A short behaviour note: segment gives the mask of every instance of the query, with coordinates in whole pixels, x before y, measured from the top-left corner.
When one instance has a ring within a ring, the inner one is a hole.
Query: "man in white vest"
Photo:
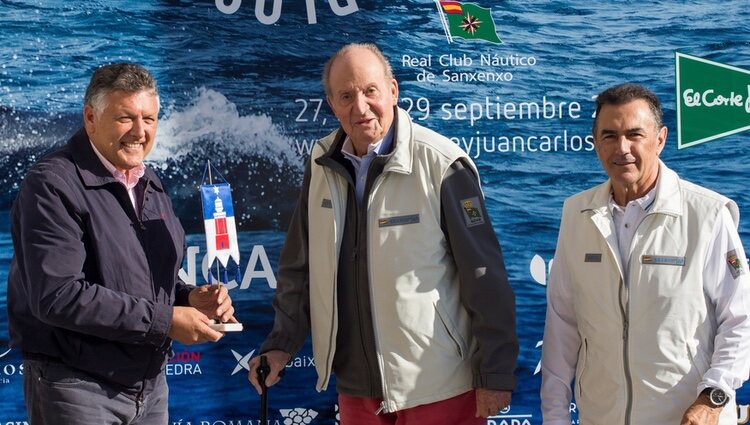
[[[327,388],[331,374],[335,375],[341,425],[428,423],[432,425],[486,424],[486,418],[510,404],[518,346],[515,330],[514,296],[507,279],[500,247],[486,210],[476,167],[464,151],[446,138],[411,121],[407,112],[397,107],[398,86],[389,63],[377,47],[371,44],[353,44],[343,47],[327,63],[322,76],[328,102],[342,127],[316,143],[305,171],[301,193],[281,255],[274,306],[276,310],[275,327],[259,351],[269,358],[270,370],[265,384],[273,386],[292,355],[299,351],[311,330],[319,391]],[[251,359],[249,379],[260,393],[256,372],[259,359]]]
[[[565,201],[557,246],[547,291],[548,302],[542,360],[542,411],[545,425],[570,425],[570,403],[574,393],[580,424],[636,425],[737,424],[734,393],[748,377],[750,353],[750,281],[745,253],[737,231],[739,215],[735,201],[681,179],[658,158],[668,137],[658,97],[640,85],[624,84],[607,89],[598,96],[593,132],[596,152],[609,178],[605,183],[575,195]]]

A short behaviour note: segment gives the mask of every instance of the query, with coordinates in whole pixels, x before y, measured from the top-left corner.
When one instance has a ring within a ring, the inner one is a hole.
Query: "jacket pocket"
[[[445,308],[437,300],[434,304],[438,317],[456,349],[458,355],[462,360],[467,358],[468,349],[464,338],[454,324],[453,320],[451,320],[450,315],[443,309]]]
[[[583,387],[582,382],[587,371],[588,342],[586,338],[583,338],[579,349],[578,358],[577,364],[578,364],[576,376],[575,381],[575,396],[578,401],[582,398],[582,389]]]
[[[39,367],[39,381],[49,387],[76,387],[87,381],[86,376],[84,373],[55,362],[46,362]]]

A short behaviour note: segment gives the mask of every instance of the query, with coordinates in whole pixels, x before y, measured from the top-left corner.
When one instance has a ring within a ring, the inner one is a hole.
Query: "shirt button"
[[[630,226],[630,224],[626,223],[625,226],[625,228],[629,228]]]

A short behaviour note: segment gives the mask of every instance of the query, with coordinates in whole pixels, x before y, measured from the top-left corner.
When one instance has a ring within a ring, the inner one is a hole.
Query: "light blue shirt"
[[[362,206],[364,193],[368,171],[372,161],[379,155],[384,155],[390,152],[393,140],[393,126],[391,126],[385,137],[376,143],[369,145],[367,153],[360,158],[355,153],[351,139],[347,136],[342,147],[342,153],[353,165],[355,172],[355,191],[358,204]]]

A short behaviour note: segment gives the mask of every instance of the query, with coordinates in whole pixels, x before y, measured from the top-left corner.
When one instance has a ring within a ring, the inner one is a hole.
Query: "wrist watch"
[[[722,407],[727,404],[729,400],[729,396],[726,392],[719,388],[713,387],[708,387],[701,392],[701,394],[709,395],[708,396],[710,404],[714,407]]]

